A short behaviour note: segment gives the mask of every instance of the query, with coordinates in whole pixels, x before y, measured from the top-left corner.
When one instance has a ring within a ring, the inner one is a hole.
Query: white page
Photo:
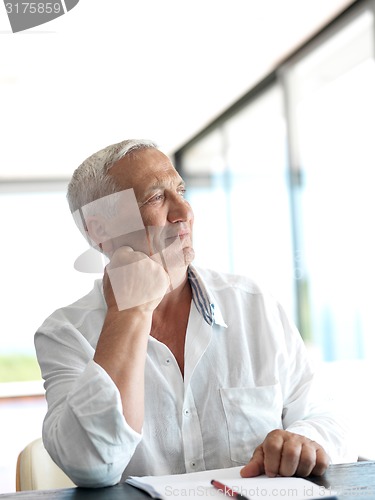
[[[309,500],[333,496],[335,492],[320,486],[318,486],[307,480],[295,477],[289,478],[281,477],[269,478],[265,475],[253,478],[241,478],[239,472],[242,467],[183,474],[178,475],[131,477],[126,480],[129,484],[145,490],[154,498],[159,498],[165,500],[172,498],[192,499],[196,498],[225,499],[225,494],[211,485],[211,480],[215,479],[251,500],[258,499],[269,500],[279,498],[292,498],[296,500]]]

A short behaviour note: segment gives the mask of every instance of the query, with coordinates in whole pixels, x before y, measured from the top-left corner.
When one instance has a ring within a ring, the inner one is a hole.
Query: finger
[[[264,459],[264,464],[265,474],[270,477],[274,477],[278,475],[282,454],[283,447],[284,443],[284,433],[279,431],[271,431],[267,436],[263,443]]]
[[[147,255],[140,251],[135,251],[131,246],[127,246],[120,247],[114,252],[108,265],[108,270],[113,269],[137,262],[144,259],[148,258]]]
[[[315,443],[318,447],[316,451],[316,463],[311,472],[311,474],[318,476],[320,476],[324,474],[328,467],[330,462],[329,457],[323,448]]]
[[[116,268],[121,266],[128,262],[130,254],[135,251],[130,247],[128,246],[122,246],[114,251],[110,257],[110,261],[106,267],[107,270]]]
[[[170,281],[168,275],[161,266],[140,252],[129,251],[130,258],[120,258],[107,270],[112,289],[116,302],[119,311],[147,305],[148,310],[153,310],[163,298],[169,287]]]
[[[302,477],[306,477],[310,475],[314,467],[315,467],[317,458],[316,453],[316,448],[315,444],[311,441],[312,442],[303,443],[299,463],[295,475]]]
[[[241,476],[245,478],[258,476],[264,473],[264,455],[262,446],[258,446],[255,450],[253,455],[251,459],[248,464],[243,467],[240,472]]]
[[[298,440],[293,439],[285,440],[281,452],[281,457],[279,467],[278,474],[282,476],[289,477],[295,475],[300,462],[301,455],[302,449],[302,443]]]

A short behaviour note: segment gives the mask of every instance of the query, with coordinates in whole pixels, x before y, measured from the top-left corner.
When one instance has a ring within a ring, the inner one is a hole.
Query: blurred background
[[[83,0],[67,14],[47,24],[13,35],[5,11],[0,5],[0,212],[2,233],[0,251],[2,265],[0,295],[2,325],[0,336],[0,493],[15,490],[15,465],[18,453],[29,441],[40,436],[45,406],[42,383],[34,351],[33,334],[48,314],[87,293],[98,275],[80,273],[73,268],[74,260],[88,248],[72,221],[65,198],[66,186],[74,169],[94,151],[125,138],[151,138],[172,158],[188,184],[187,196],[194,209],[196,264],[251,276],[274,293],[297,324],[318,369],[322,385],[331,387],[355,430],[355,441],[361,458],[375,458],[375,439],[371,424],[375,416],[370,397],[374,374],[375,320],[373,310],[375,271],[374,211],[375,125],[375,0],[319,0],[157,0]]]

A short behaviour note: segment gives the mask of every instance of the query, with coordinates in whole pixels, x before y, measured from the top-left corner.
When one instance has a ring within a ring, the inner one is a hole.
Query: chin
[[[195,252],[193,248],[191,247],[187,247],[183,249],[185,264],[188,265],[192,263],[195,257]]]

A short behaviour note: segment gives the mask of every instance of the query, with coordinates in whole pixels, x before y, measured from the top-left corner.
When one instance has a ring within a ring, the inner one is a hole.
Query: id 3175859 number
[[[62,7],[60,3],[48,2],[44,3],[40,2],[17,2],[13,4],[11,3],[5,3],[7,14],[16,14],[20,13],[27,14],[49,14],[53,13],[57,14],[60,13]]]

